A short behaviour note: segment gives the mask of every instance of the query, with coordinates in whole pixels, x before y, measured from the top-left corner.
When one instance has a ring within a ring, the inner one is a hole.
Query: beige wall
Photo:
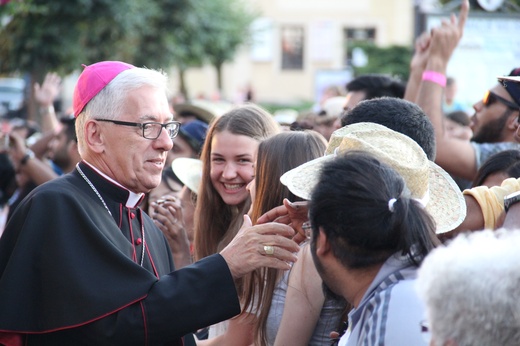
[[[291,102],[299,100],[310,100],[314,99],[315,77],[317,70],[344,69],[344,47],[343,28],[376,28],[376,43],[381,46],[394,44],[405,45],[411,44],[413,39],[413,0],[248,0],[252,7],[258,8],[264,21],[270,23],[270,29],[264,37],[266,44],[255,55],[250,47],[241,49],[234,62],[224,67],[224,86],[223,95],[230,100],[236,99],[239,89],[251,84],[255,93],[257,101]],[[280,30],[282,26],[291,24],[304,26],[304,69],[297,71],[281,70],[281,55]],[[190,70],[187,74],[187,82],[191,97],[201,93],[209,96],[215,94],[216,86],[216,73],[210,66],[200,69]]]

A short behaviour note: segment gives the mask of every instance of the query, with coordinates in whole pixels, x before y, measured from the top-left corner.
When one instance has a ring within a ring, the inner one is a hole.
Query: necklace
[[[78,171],[81,176],[94,192],[101,201],[103,205],[110,215],[112,216],[112,215],[104,200],[98,191],[93,184],[83,172],[78,163],[76,166],[77,171]],[[144,257],[145,251],[145,236],[144,227],[143,225],[141,226],[142,242],[142,251],[140,265],[143,266]],[[142,219],[141,222],[142,223]]]

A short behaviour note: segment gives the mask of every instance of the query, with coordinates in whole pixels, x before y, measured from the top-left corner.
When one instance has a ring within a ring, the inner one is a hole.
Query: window
[[[352,59],[352,51],[351,47],[356,43],[370,43],[375,44],[376,34],[376,28],[344,28],[344,44],[345,60],[345,66],[349,66]]]
[[[304,37],[304,31],[303,27],[299,26],[285,26],[281,28],[281,50],[282,54],[281,65],[282,70],[302,70],[303,68]]]

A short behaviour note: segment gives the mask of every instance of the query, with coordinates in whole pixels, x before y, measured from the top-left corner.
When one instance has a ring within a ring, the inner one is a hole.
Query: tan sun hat
[[[215,118],[217,118],[231,110],[234,104],[224,101],[193,100],[192,100],[191,102],[175,104],[173,106],[175,112],[180,115],[184,113],[192,114],[198,119],[207,123],[208,125]]]
[[[202,178],[202,161],[198,159],[189,158],[181,157],[173,160],[171,165],[172,169],[175,174],[183,184],[189,188],[193,193],[198,193],[198,189]]]
[[[370,153],[380,160],[395,169],[403,178],[411,194],[411,198],[419,201],[436,221],[436,233],[443,233],[453,230],[464,220],[466,213],[466,205],[462,194],[459,188],[447,172],[433,162],[428,160],[426,155],[420,146],[409,137],[375,123],[356,123],[336,130],[332,135],[326,151],[325,156],[308,162],[285,173],[280,180],[291,192],[300,197],[309,200],[313,189],[317,183],[321,169],[326,162],[334,159],[337,155],[347,151],[358,150]]]

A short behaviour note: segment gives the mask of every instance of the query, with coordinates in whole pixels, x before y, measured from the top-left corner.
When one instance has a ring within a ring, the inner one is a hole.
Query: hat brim
[[[202,161],[197,159],[187,158],[181,157],[183,158],[177,158],[173,160],[171,165],[172,169],[175,174],[183,184],[189,188],[193,193],[198,193],[198,189],[202,178]]]
[[[520,106],[520,76],[500,76],[502,77],[498,77],[498,81],[503,85],[506,90],[510,95],[515,103]]]
[[[436,223],[436,233],[441,234],[451,231],[461,224],[466,215],[466,205],[460,189],[448,173],[432,161],[428,161],[429,165],[429,197],[426,209],[430,214]],[[310,200],[313,189],[317,185],[320,173],[325,163],[334,159],[336,155],[326,155],[326,156],[310,161],[285,173],[279,180],[294,194],[306,200]]]
[[[196,116],[196,118],[208,124],[210,124],[214,118],[217,118],[231,110],[234,106],[230,103],[224,102],[213,102],[201,100],[195,100],[190,103],[173,104],[174,111],[178,114],[186,113],[190,113]]]

